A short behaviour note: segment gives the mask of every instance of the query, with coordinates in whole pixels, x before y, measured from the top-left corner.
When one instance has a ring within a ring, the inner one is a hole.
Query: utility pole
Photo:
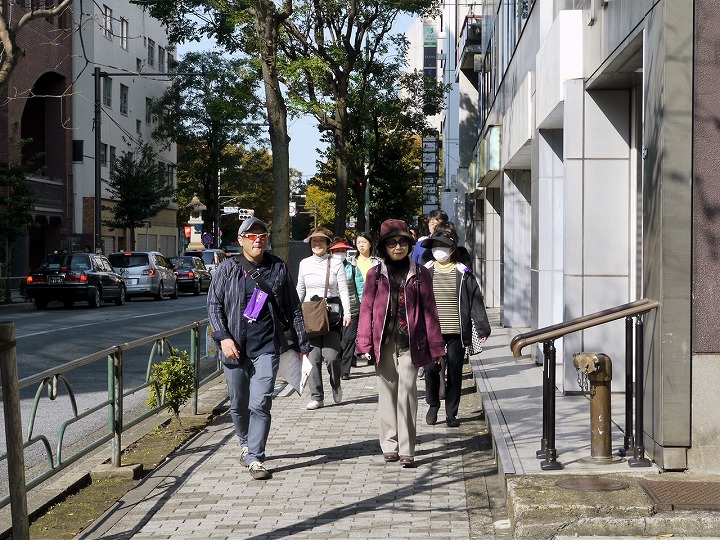
[[[99,67],[95,67],[93,74],[95,78],[94,83],[94,124],[95,136],[94,140],[95,146],[94,151],[95,155],[94,172],[94,230],[93,253],[102,252],[101,223],[101,192],[102,186],[100,157],[101,153],[101,121],[102,112],[100,99],[101,89],[101,78],[109,75],[101,71]]]

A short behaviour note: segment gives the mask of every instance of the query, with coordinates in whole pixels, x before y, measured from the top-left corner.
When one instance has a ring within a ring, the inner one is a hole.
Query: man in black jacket
[[[281,354],[289,349],[284,327],[285,322],[292,334],[295,349],[303,356],[312,350],[305,331],[300,303],[286,264],[279,258],[266,252],[269,240],[269,227],[258,218],[252,217],[243,222],[238,233],[238,241],[242,245],[245,262],[232,258],[217,266],[208,294],[208,315],[213,337],[220,346],[220,357],[228,387],[231,417],[241,448],[240,456],[254,479],[267,480],[273,476],[264,466],[265,448],[270,429],[272,397]],[[266,286],[273,291],[272,297],[263,291]]]

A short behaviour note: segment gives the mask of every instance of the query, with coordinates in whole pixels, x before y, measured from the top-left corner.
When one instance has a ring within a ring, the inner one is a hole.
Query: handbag
[[[302,303],[302,310],[305,328],[308,337],[316,337],[325,335],[330,331],[330,327],[327,302],[325,298],[308,301]]]
[[[329,278],[331,261],[329,257],[328,258],[325,286],[323,298],[315,297],[309,301],[302,302],[302,308],[303,316],[306,332],[309,337],[318,337],[328,334],[331,328],[330,312],[330,307],[328,303],[327,294],[329,286]],[[340,310],[340,321],[342,315]]]
[[[329,324],[331,329],[336,329],[342,322],[343,314],[343,310],[340,298],[338,297],[330,297],[326,298],[328,313]]]
[[[471,342],[468,348],[468,354],[473,355],[480,354],[483,349],[481,340],[474,320],[471,318]]]

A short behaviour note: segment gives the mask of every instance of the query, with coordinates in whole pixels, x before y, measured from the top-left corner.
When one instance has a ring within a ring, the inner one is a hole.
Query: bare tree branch
[[[63,0],[56,6],[49,9],[32,9],[20,17],[16,24],[13,25],[6,12],[4,7],[0,7],[0,42],[4,55],[0,56],[0,90],[4,89],[8,82],[10,77],[22,58],[25,56],[25,50],[20,48],[17,44],[17,37],[20,31],[32,21],[38,19],[52,17],[59,15],[72,4],[72,0]]]

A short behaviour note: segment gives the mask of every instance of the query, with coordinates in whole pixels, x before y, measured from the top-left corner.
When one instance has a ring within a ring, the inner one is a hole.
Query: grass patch
[[[48,539],[57,540],[72,539],[90,525],[129,491],[137,485],[140,481],[120,477],[98,479],[54,505],[30,524],[30,537],[34,539]],[[200,417],[183,417],[183,429],[174,420],[170,420],[147,434],[124,450],[122,456],[123,465],[142,464],[145,476],[158,466],[183,443],[200,431],[209,423],[206,416]]]

